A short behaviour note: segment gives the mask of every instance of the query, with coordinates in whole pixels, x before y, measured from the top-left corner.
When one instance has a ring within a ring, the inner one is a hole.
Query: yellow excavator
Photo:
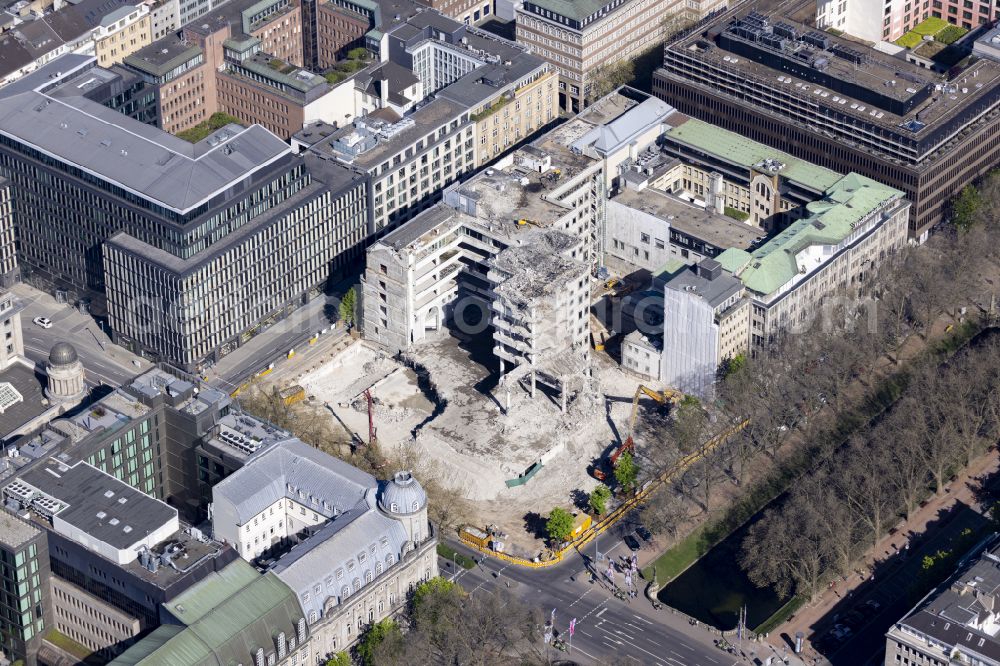
[[[633,398],[627,437],[609,456],[607,465],[603,465],[603,461],[594,466],[591,473],[596,479],[603,481],[611,475],[621,455],[626,452],[634,453],[635,447],[633,436],[638,410],[638,403],[641,396],[645,395],[662,405],[670,404],[672,406],[678,404],[684,397],[682,392],[671,389],[666,389],[662,391],[656,391],[644,385],[638,385]]]
[[[607,342],[610,337],[610,333],[601,321],[592,313],[590,316],[592,348],[596,351],[605,351]]]

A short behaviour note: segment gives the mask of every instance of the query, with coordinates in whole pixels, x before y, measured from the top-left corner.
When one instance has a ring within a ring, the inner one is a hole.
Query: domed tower
[[[429,533],[427,513],[427,498],[426,493],[409,471],[400,471],[390,480],[384,483],[379,493],[378,502],[379,509],[385,514],[402,522],[410,540],[415,544],[419,543],[427,537]]]
[[[51,348],[46,367],[46,373],[48,377],[48,384],[44,394],[53,402],[60,403],[77,402],[83,398],[86,392],[86,387],[84,381],[84,369],[73,346],[66,342],[58,342]]]

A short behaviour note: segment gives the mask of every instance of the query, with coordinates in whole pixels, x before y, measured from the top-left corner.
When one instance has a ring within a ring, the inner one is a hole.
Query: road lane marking
[[[650,625],[654,625],[655,623],[647,619],[635,614],[632,615],[637,619]]]
[[[692,647],[683,642],[679,641],[678,640],[677,644],[691,651],[695,651],[695,648]]]
[[[627,634],[616,628],[613,632],[627,639],[628,640],[635,640],[635,638],[634,637]]]
[[[646,654],[655,659],[661,658],[661,656],[653,653],[633,643],[630,647],[638,650]],[[682,656],[672,651],[671,652],[679,657]],[[669,657],[663,657],[669,660],[672,659]],[[681,662],[683,666],[685,662]]]
[[[599,613],[598,612],[596,617],[600,618],[604,613],[607,609],[607,607],[605,607]]]
[[[597,657],[591,654],[579,647],[573,647],[571,652],[575,652],[578,651],[589,657],[596,662],[599,661]]]

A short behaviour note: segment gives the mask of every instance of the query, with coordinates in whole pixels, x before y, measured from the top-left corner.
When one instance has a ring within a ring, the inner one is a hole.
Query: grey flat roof
[[[338,162],[322,159],[314,155],[306,154],[303,158],[313,178],[312,182],[263,214],[257,216],[250,222],[227,234],[224,238],[186,259],[150,245],[123,231],[118,232],[110,237],[107,242],[150,260],[178,274],[188,274],[209,260],[227,251],[259,233],[261,229],[273,224],[290,211],[329,190],[335,198],[345,189],[353,186],[364,177]]]
[[[200,54],[202,50],[198,45],[186,43],[180,40],[161,39],[124,58],[123,63],[131,67],[158,77],[163,75]]]
[[[404,118],[413,119],[413,124],[395,135],[389,140],[380,139],[374,147],[359,154],[350,163],[367,170],[392,157],[404,147],[416,142],[420,138],[430,133],[441,125],[461,116],[468,108],[449,99],[439,96]],[[330,147],[330,143],[355,131],[355,126],[351,123],[315,145],[311,150],[327,155],[338,157]]]
[[[36,536],[40,534],[40,530],[4,509],[0,509],[0,543],[10,548],[16,549]]]
[[[482,65],[438,92],[438,96],[450,99],[470,109],[497,95],[504,86],[513,83],[547,64],[541,58],[519,51],[510,55],[509,65],[499,63]],[[485,84],[483,79],[500,83],[499,85]]]
[[[72,74],[79,71],[96,68],[96,57],[74,54],[64,54],[31,73],[16,80],[7,85],[0,88],[0,98],[12,96],[24,92],[34,90],[44,91],[60,85],[71,78]],[[0,41],[0,62],[3,62],[3,55],[6,49],[5,42]]]
[[[122,79],[126,76],[137,80],[139,75],[133,72],[119,68],[117,70],[98,67],[92,67],[66,79],[63,83],[47,92],[52,96],[60,98],[66,98],[84,96],[92,90],[117,79]]]
[[[0,416],[0,439],[5,438],[11,433],[46,412],[50,407],[43,403],[42,386],[32,369],[15,362],[0,373],[0,383],[9,383],[22,395],[22,401],[7,408]]]
[[[119,549],[129,547],[177,516],[176,509],[135,489],[112,476],[84,462],[78,462],[71,467],[49,458],[42,464],[22,473],[20,480],[67,505],[55,515],[62,520],[92,537]]]
[[[259,125],[244,129],[230,125],[195,145],[86,99],[57,100],[36,91],[0,98],[0,133],[52,157],[119,186],[144,199],[183,214],[193,209],[291,151],[290,145]]]
[[[681,272],[667,283],[666,288],[678,291],[691,291],[696,293],[704,299],[714,308],[739,291],[743,286],[740,280],[727,273],[723,272],[713,280],[709,280],[700,274],[697,266],[693,266],[686,270]]]
[[[655,189],[647,187],[641,190],[626,189],[615,196],[610,201],[644,212],[666,221],[672,228],[722,249],[733,248],[748,249],[756,238],[766,234],[764,230],[719,214]]]
[[[531,3],[541,8],[564,17],[581,21],[607,7],[613,4],[608,0],[531,0]],[[628,7],[632,2],[623,2],[622,7]],[[607,13],[620,10],[615,8]]]
[[[456,210],[448,205],[439,202],[419,214],[411,220],[405,223],[382,238],[379,242],[397,251],[401,250],[419,239],[425,234],[445,222],[452,221],[456,225],[461,224]]]

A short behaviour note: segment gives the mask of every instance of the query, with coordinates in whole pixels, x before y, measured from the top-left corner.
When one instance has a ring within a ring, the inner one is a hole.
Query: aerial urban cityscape
[[[6,0],[0,25],[0,666],[628,666],[1000,666],[1000,0]]]

